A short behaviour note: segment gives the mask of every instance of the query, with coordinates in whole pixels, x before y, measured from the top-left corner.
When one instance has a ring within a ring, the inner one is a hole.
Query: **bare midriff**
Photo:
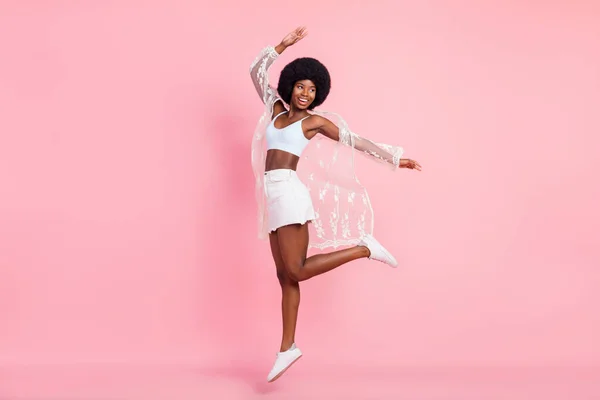
[[[291,153],[284,151],[275,149],[267,150],[265,166],[265,172],[278,169],[290,169],[295,171],[298,165],[299,157]]]

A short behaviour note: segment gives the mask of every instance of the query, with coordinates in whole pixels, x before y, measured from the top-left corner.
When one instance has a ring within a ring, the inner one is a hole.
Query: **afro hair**
[[[316,87],[316,92],[315,99],[307,109],[311,110],[322,104],[329,94],[331,86],[331,80],[330,75],[326,67],[320,62],[313,58],[305,57],[296,59],[285,66],[281,72],[279,79],[277,90],[282,99],[288,104],[290,104],[293,89],[296,82],[307,79],[312,81]]]

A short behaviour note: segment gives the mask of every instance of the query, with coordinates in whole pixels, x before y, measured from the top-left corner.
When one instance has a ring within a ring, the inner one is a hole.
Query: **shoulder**
[[[287,110],[284,105],[282,100],[281,99],[277,99],[273,106],[273,112],[271,117],[272,119],[279,114],[284,112],[287,111]]]
[[[306,120],[311,129],[318,129],[323,128],[329,126],[333,124],[330,120],[322,116],[315,114],[313,114]]]
[[[310,123],[309,124],[317,126],[320,125],[324,124],[327,120],[327,119],[319,115],[313,114],[305,120]]]
[[[305,126],[307,130],[317,133],[319,133],[331,139],[335,140],[339,140],[339,130],[337,126],[333,122],[326,118],[322,116],[314,114],[306,120],[308,120],[307,126]]]

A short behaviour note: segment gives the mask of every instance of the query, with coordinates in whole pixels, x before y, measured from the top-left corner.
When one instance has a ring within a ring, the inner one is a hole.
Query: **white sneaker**
[[[369,259],[376,260],[387,264],[393,267],[397,267],[398,263],[391,253],[384,248],[372,235],[368,234],[361,239],[358,245],[367,247],[371,253]]]
[[[286,351],[277,353],[277,357],[275,361],[274,365],[268,376],[267,382],[272,382],[279,378],[282,374],[298,360],[302,355],[301,349],[297,348],[295,344],[291,344],[293,345]]]

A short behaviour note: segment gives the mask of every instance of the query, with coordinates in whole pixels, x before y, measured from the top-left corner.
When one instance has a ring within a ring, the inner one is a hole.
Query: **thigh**
[[[280,251],[278,239],[278,235],[277,231],[276,231],[269,234],[269,239],[272,256],[274,260],[276,266],[278,277],[281,272],[285,272],[285,265]]]
[[[307,254],[309,239],[308,224],[306,223],[302,225],[296,224],[280,227],[277,232],[280,254],[288,274],[291,270],[292,272],[303,266],[307,256]]]

